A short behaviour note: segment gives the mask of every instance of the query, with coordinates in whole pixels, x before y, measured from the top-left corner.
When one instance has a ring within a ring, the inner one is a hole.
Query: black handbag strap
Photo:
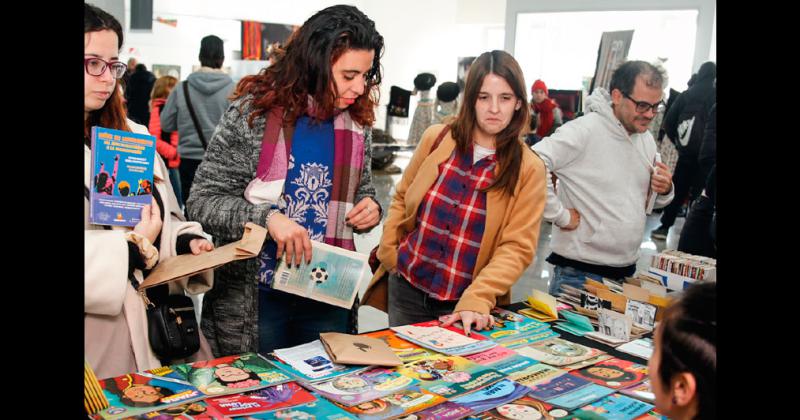
[[[183,90],[186,103],[191,117],[195,128],[201,141],[204,151],[207,147],[207,142],[204,136],[204,134],[198,120],[193,108],[190,98],[189,90],[188,85],[188,81],[184,81],[182,84],[183,86]]]

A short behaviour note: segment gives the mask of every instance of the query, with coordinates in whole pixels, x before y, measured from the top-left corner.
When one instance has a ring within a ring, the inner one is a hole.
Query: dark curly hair
[[[338,58],[348,50],[360,50],[375,51],[372,66],[365,76],[367,83],[365,91],[348,109],[353,120],[361,125],[372,125],[375,120],[374,109],[377,105],[379,96],[378,87],[381,82],[381,70],[380,61],[384,46],[383,37],[376,31],[374,22],[354,6],[338,5],[323,9],[312,16],[295,32],[291,35],[284,48],[279,50],[277,61],[257,74],[243,78],[238,84],[231,99],[243,97],[249,94],[253,94],[252,104],[255,110],[247,119],[251,127],[256,117],[263,116],[274,107],[282,107],[285,111],[284,122],[292,126],[299,117],[305,113],[308,105],[307,96],[311,95],[319,109],[314,117],[322,120],[332,117],[335,111],[336,89],[331,68]]]

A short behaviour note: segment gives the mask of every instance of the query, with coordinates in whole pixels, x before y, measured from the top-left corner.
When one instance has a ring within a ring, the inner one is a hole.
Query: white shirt
[[[473,146],[473,164],[486,157],[495,154],[496,150],[487,148],[474,143]]]

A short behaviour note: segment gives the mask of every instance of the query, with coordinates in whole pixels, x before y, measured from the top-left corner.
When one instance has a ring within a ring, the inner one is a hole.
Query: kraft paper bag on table
[[[361,335],[354,335],[339,333],[320,333],[320,340],[334,363],[344,364],[390,366],[402,366],[402,361],[383,340]]]
[[[213,269],[232,261],[253,258],[258,255],[268,232],[265,228],[249,221],[245,226],[244,232],[241,240],[216,248],[212,251],[196,255],[190,253],[171,257],[159,262],[140,286],[140,291],[144,289]]]

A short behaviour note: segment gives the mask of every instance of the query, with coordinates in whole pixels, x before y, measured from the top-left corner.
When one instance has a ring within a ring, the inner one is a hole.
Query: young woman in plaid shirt
[[[534,258],[545,201],[545,170],[543,162],[522,142],[530,116],[526,101],[526,89],[521,69],[515,59],[506,52],[497,50],[483,54],[472,64],[466,82],[464,103],[455,122],[449,125],[434,125],[426,131],[397,188],[384,227],[383,237],[377,254],[381,264],[364,297],[365,304],[387,311],[391,327],[438,318],[447,326],[461,319],[465,331],[489,329],[494,321],[489,311],[496,306],[510,303],[510,289]],[[385,272],[391,273],[385,281],[382,276]]]

